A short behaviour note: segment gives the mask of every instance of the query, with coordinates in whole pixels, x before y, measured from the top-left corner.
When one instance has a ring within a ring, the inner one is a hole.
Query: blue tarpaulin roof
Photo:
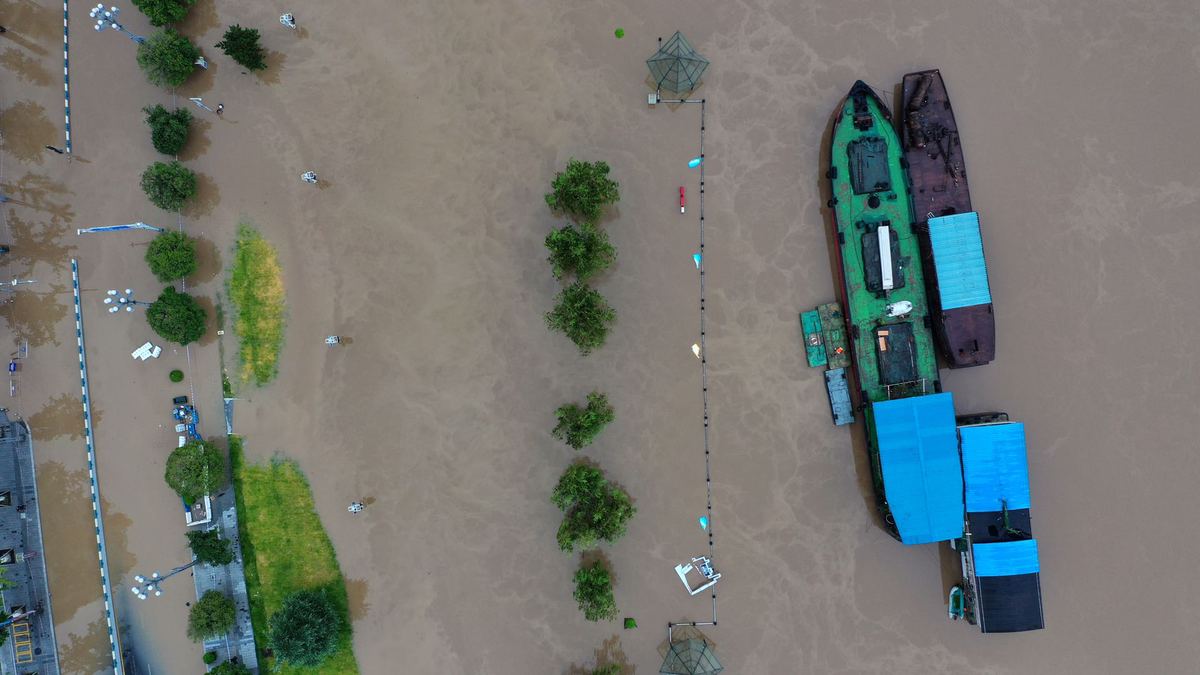
[[[875,431],[887,501],[903,544],[919,544],[953,539],[962,536],[964,520],[963,487],[952,396],[949,392],[880,402],[872,404]]]
[[[1002,499],[1010,510],[1031,509],[1031,501],[1026,452],[1025,430],[1023,423],[1011,423],[961,427],[960,431],[963,471],[966,494],[966,511],[972,513],[1002,511]]]
[[[975,573],[979,577],[996,577],[1038,573],[1040,570],[1037,541],[1033,539],[973,545]]]
[[[976,211],[928,219],[931,247],[942,309],[946,310],[992,303],[978,217]]]

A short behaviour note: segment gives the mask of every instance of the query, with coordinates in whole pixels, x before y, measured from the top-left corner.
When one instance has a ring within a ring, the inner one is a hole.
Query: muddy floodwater
[[[701,377],[690,346],[699,339],[698,200],[699,106],[647,105],[646,57],[678,28],[713,63],[704,78],[706,335],[718,626],[704,629],[730,673],[1190,673],[1200,660],[1193,514],[1200,512],[1197,401],[1200,371],[1188,336],[1200,331],[1195,302],[1200,141],[1192,119],[1200,101],[1200,8],[1193,2],[900,2],[440,0],[295,3],[299,31],[281,28],[273,4],[199,0],[180,29],[199,43],[211,64],[173,95],[144,82],[125,36],[92,31],[83,6],[71,5],[72,163],[42,147],[63,144],[60,5],[48,0],[0,1],[0,160],[5,278],[36,279],[0,307],[8,327],[0,345],[30,344],[9,405],[33,428],[62,665],[67,673],[101,673],[108,658],[80,422],[69,258],[79,258],[100,474],[118,616],[141,659],[157,673],[199,672],[201,650],[184,636],[191,578],[168,581],[163,597],[140,603],[127,590],[132,574],[166,570],[188,559],[180,503],[162,481],[163,461],[174,444],[169,398],[185,393],[198,403],[206,435],[222,436],[219,342],[212,338],[143,363],[127,354],[153,336],[140,316],[104,312],[104,290],[129,288],[149,300],[161,290],[142,262],[148,233],[75,236],[76,228],[146,221],[201,237],[202,270],[187,288],[228,313],[224,269],[238,220],[251,222],[278,248],[289,298],[287,338],[276,383],[242,392],[234,422],[253,460],[287,454],[304,467],[349,585],[358,660],[364,673],[580,673],[600,660],[627,664],[626,673],[657,673],[669,621],[712,619],[710,598],[685,594],[672,567],[707,550]],[[957,579],[938,546],[903,547],[876,526],[860,428],[833,428],[820,373],[806,368],[797,313],[834,297],[820,157],[832,112],[857,78],[890,97],[904,72],[940,67],[954,104],[986,248],[998,330],[996,362],[943,376],[960,412],[1001,409],[1026,424],[1047,629],[1032,634],[990,635],[946,619],[945,592]],[[541,241],[558,222],[541,199],[550,178],[571,157],[609,162],[622,197],[602,222],[620,252],[615,266],[595,282],[619,314],[608,344],[587,358],[542,325],[557,289]],[[561,516],[547,498],[560,473],[578,455],[595,461],[637,501],[628,536],[601,552],[613,569],[619,617],[636,617],[638,629],[584,621],[570,596],[579,557],[559,552],[553,535]],[[200,196],[180,217],[151,208],[137,185],[142,168],[156,159],[140,109],[148,104],[183,105],[194,95],[226,106],[222,118],[200,110],[183,161],[199,175]],[[555,406],[607,391],[618,418],[586,452],[576,453],[550,436]],[[261,28],[269,69],[247,74],[212,46],[231,23]],[[147,35],[146,18],[126,5],[126,27]],[[345,511],[353,499],[374,500],[356,517]],[[687,214],[678,213],[679,185],[691,196]],[[351,340],[332,349],[322,339],[333,332]],[[306,169],[319,172],[318,187],[298,180]],[[173,367],[188,373],[181,386],[167,382]]]

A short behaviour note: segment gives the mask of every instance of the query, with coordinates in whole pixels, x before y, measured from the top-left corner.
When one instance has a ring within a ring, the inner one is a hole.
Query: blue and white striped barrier
[[[69,65],[68,44],[69,33],[68,20],[68,0],[64,0],[63,11],[63,22],[64,32],[63,53],[65,124],[65,147],[66,153],[70,154],[72,150],[70,113]]]
[[[106,617],[111,649],[113,671],[115,675],[123,675],[123,666],[119,656],[120,649],[113,604],[97,474],[93,433],[91,422],[90,401],[86,363],[77,259],[72,258],[71,263],[74,298],[76,332],[80,372],[83,412],[89,477],[93,507],[93,516]]]

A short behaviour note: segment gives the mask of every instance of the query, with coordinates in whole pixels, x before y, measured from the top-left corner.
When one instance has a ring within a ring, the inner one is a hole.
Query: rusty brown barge
[[[950,367],[959,368],[987,364],[995,357],[995,328],[992,302],[978,215],[972,208],[961,143],[954,115],[940,71],[934,69],[906,74],[903,79],[900,129],[906,167],[912,187],[913,206],[924,265],[935,338]]]

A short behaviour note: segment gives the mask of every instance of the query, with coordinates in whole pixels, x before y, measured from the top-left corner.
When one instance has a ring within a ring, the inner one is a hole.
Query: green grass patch
[[[267,464],[246,464],[241,437],[229,436],[229,444],[247,588],[251,607],[251,616],[260,653],[267,642],[268,619],[282,604],[285,597],[297,590],[323,588],[343,619],[338,650],[317,669],[277,667],[273,660],[260,658],[260,670],[265,673],[341,675],[359,673],[353,650],[347,593],[334,550],[315,510],[308,481],[293,460],[276,459]]]
[[[234,330],[239,339],[240,377],[243,382],[254,382],[261,387],[277,375],[279,355],[283,344],[285,295],[281,271],[275,249],[255,230],[245,223],[240,223],[236,240],[229,292],[236,311]]]

